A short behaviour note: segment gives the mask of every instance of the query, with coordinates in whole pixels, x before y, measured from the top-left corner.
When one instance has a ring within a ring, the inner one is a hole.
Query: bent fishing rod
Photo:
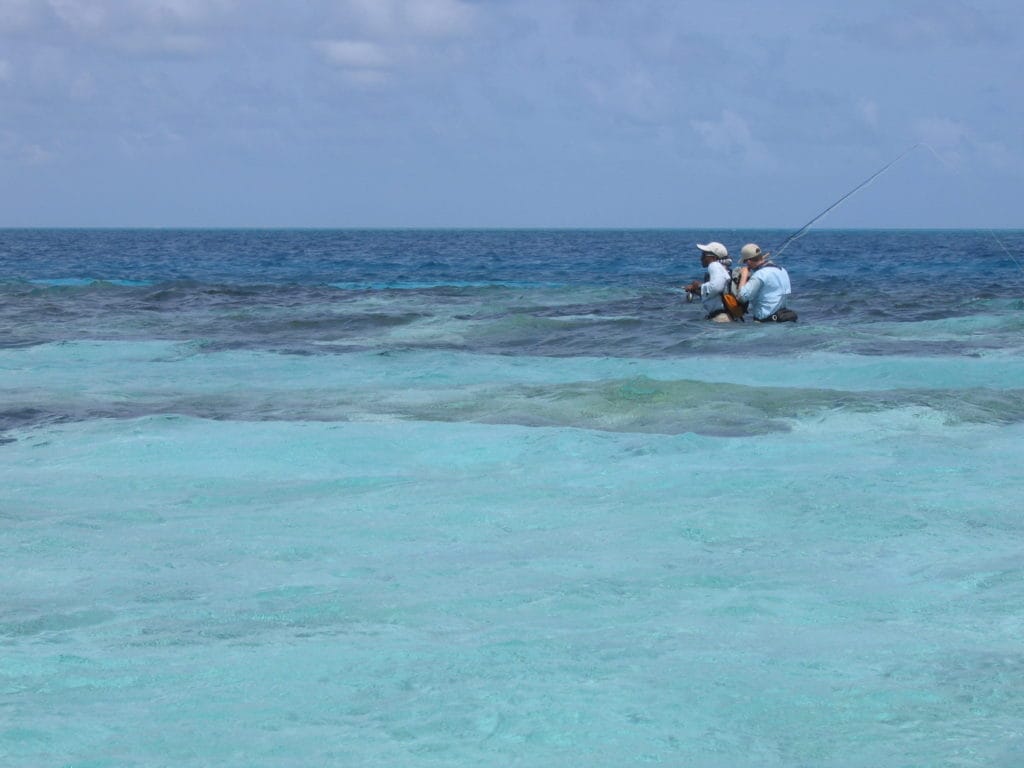
[[[776,258],[793,242],[803,236],[810,228],[816,222],[843,202],[882,174],[906,156],[923,145],[918,143],[903,151],[900,155],[888,162],[866,179],[845,194],[814,217],[799,229],[787,237],[783,242],[773,253]]]

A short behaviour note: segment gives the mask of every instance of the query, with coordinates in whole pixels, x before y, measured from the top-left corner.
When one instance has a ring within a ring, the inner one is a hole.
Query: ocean
[[[695,243],[722,240],[735,255],[748,240],[772,250],[787,232],[719,230],[0,230],[0,764],[12,768],[119,768],[149,766],[683,766],[700,768],[977,766],[1015,768],[1024,764],[1024,232],[814,230],[785,249],[797,324],[707,323],[679,287],[702,274]]]

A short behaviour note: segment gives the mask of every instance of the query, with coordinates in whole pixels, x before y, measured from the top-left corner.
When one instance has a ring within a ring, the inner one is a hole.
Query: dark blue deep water
[[[442,337],[403,338],[399,345],[503,354],[669,357],[731,347],[746,355],[793,349],[793,334],[752,341],[738,328],[724,335],[701,324],[697,305],[686,307],[678,286],[702,274],[694,243],[719,238],[737,255],[741,244],[753,240],[769,248],[785,239],[781,231],[293,231],[11,230],[0,232],[0,343],[8,346],[76,339],[200,339],[215,344],[287,351],[324,351],[322,344],[394,347],[386,332],[397,327],[473,320],[474,332],[456,342]],[[798,349],[842,349],[865,354],[951,352],[948,341],[892,339],[888,334],[849,338],[871,324],[969,319],[982,314],[1018,309],[1024,292],[1024,232],[813,231],[788,246],[779,262],[792,273],[795,306],[804,320]],[[952,345],[967,353],[979,343],[998,349],[1022,330],[1012,322],[1008,329],[991,329],[989,340]]]

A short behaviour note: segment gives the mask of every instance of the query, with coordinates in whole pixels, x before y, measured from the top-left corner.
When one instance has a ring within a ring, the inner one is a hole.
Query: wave
[[[82,397],[56,405],[53,398],[40,398],[35,392],[9,392],[10,407],[0,412],[0,430],[11,434],[27,427],[101,419],[132,419],[156,415],[177,415],[213,420],[254,421],[409,421],[496,424],[674,435],[689,433],[721,437],[744,437],[789,431],[798,423],[814,422],[839,414],[873,419],[908,410],[932,413],[943,426],[1016,424],[1024,422],[1024,389],[905,389],[874,391],[849,391],[803,387],[754,386],[691,380],[661,380],[638,378],[531,385],[481,385],[452,388],[383,391],[374,387],[287,391],[262,388],[255,384],[245,390],[168,393],[145,387],[113,397]]]

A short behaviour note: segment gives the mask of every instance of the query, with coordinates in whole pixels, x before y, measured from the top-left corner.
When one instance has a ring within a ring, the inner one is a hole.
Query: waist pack
[[[794,322],[799,318],[796,312],[787,308],[783,308],[760,321],[761,322]]]

